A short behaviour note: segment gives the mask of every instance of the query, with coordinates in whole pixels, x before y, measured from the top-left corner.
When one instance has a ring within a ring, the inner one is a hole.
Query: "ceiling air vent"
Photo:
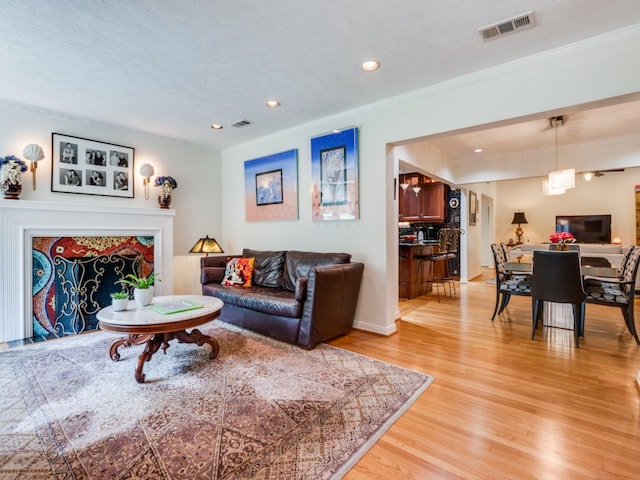
[[[535,25],[535,19],[532,11],[526,13],[480,29],[479,28],[478,32],[483,40],[486,41],[494,39],[504,35],[510,34],[522,30],[534,27]]]
[[[240,120],[231,124],[231,126],[238,128],[243,127],[250,125],[251,125],[252,122],[247,120]]]

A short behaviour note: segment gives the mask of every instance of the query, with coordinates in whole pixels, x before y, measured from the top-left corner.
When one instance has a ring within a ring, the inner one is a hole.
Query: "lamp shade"
[[[204,238],[200,238],[196,243],[191,249],[188,253],[204,253],[208,255],[210,253],[224,253],[223,249],[220,246],[215,239],[210,238],[207,236]]]
[[[527,224],[528,222],[525,216],[524,212],[515,212],[511,224]]]

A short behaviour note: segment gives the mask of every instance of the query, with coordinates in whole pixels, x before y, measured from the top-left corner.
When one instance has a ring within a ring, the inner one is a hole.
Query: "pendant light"
[[[575,168],[559,170],[558,167],[558,128],[564,124],[564,117],[562,116],[550,117],[550,125],[554,128],[555,138],[555,170],[549,173],[547,181],[543,181],[543,192],[548,195],[554,195],[563,194],[568,189],[575,188]]]

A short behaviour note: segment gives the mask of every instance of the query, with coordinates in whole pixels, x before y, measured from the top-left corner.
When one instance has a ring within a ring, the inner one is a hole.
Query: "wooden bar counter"
[[[433,267],[432,262],[423,259],[423,257],[439,252],[439,242],[429,244],[399,243],[399,297],[411,299],[422,295],[430,291],[431,286],[427,284],[427,280]]]

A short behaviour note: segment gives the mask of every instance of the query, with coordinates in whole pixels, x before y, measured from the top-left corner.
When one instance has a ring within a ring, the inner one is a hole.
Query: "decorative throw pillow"
[[[252,278],[253,285],[277,288],[280,288],[282,284],[285,259],[285,251],[263,251],[253,250],[245,248],[242,253],[242,257],[251,257],[255,258],[253,279]]]
[[[221,285],[230,286],[235,286],[252,287],[252,280],[255,258],[236,257],[229,260],[226,265],[225,274]]]

